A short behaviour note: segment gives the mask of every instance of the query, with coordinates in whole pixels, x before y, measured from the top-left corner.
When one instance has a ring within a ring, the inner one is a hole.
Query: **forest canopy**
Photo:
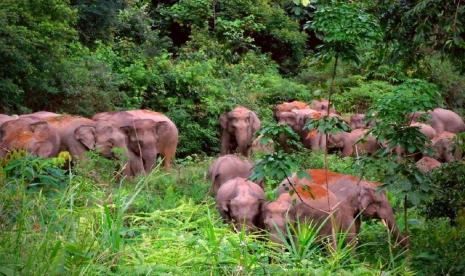
[[[243,104],[258,111],[260,115],[270,118],[269,108],[279,101],[296,99],[307,100],[324,96],[327,92],[333,56],[327,54],[335,49],[344,55],[336,83],[335,104],[342,106],[344,112],[356,112],[381,90],[389,89],[411,79],[421,79],[437,85],[447,107],[463,112],[465,82],[463,76],[465,69],[465,32],[464,28],[465,8],[459,1],[352,1],[348,4],[344,1],[208,0],[153,1],[101,0],[5,0],[0,2],[0,98],[0,112],[13,114],[44,110],[84,115],[90,115],[100,111],[147,108],[167,113],[186,135],[181,138],[191,142],[180,149],[181,156],[196,152],[217,152],[217,119],[220,113],[236,104]],[[351,25],[350,14],[357,16],[359,24]],[[351,41],[343,46],[338,40]],[[339,30],[330,36],[327,30]],[[330,20],[319,20],[330,16],[334,17]]]

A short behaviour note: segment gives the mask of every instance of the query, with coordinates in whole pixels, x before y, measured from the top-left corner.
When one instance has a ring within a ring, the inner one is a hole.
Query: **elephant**
[[[0,114],[0,126],[4,123],[8,121],[14,120],[18,118],[17,114],[16,116],[11,116],[3,114]]]
[[[416,164],[416,168],[417,166],[418,170],[425,174],[429,173],[433,170],[441,166],[441,163],[437,160],[433,158],[426,156],[417,161]]]
[[[244,107],[238,106],[231,111],[222,114],[219,119],[222,132],[221,133],[221,156],[230,153],[234,153],[236,150],[247,157],[250,155],[251,145],[255,133],[260,129],[261,123],[259,119],[255,113]]]
[[[445,109],[441,108],[436,108],[433,110],[427,112],[429,116],[427,123],[431,125],[435,129],[438,134],[444,131],[454,133],[465,132],[465,124],[462,118],[456,113],[450,110]],[[412,115],[412,121],[415,122],[420,116],[424,114],[424,112],[417,112]]]
[[[318,111],[323,111],[327,112],[328,110],[328,106],[330,106],[329,111],[329,113],[332,113],[337,114],[336,110],[332,107],[331,108],[329,100],[325,99],[320,99],[322,100],[313,100],[310,105],[310,108],[315,110]]]
[[[368,128],[368,124],[365,121],[365,114],[355,114],[350,117],[349,124],[352,130]]]
[[[336,226],[338,232],[348,232],[348,240],[351,241],[356,237],[356,229],[354,224],[352,223],[353,219],[339,201],[335,194],[325,188],[321,185],[313,184],[309,184],[306,186],[297,185],[292,195],[286,192],[280,194],[277,200],[273,202],[265,203],[262,208],[263,223],[266,230],[270,232],[272,241],[278,243],[282,243],[282,238],[278,233],[286,234],[286,223],[294,223],[298,221],[305,223],[311,223],[319,229],[319,235],[322,237],[332,237],[333,226]],[[332,214],[337,225],[333,225],[331,219],[327,218]]]
[[[243,159],[238,156],[231,154],[221,156],[218,158],[210,165],[208,173],[208,177],[211,181],[212,185],[211,191],[216,195],[222,184],[223,184],[229,180],[237,177],[248,178],[252,174],[252,170],[254,166],[252,162],[246,159]]]
[[[278,195],[285,193],[290,190],[289,179],[294,185],[303,186],[313,184],[327,186],[329,190],[338,198],[338,203],[346,213],[342,214],[342,218],[351,220],[350,223],[345,220],[344,225],[355,224],[355,233],[359,232],[361,221],[359,214],[366,218],[375,218],[384,220],[388,228],[398,242],[404,246],[408,246],[408,238],[402,235],[397,227],[393,210],[384,191],[376,191],[380,184],[376,182],[367,181],[351,175],[347,175],[324,170],[325,169],[309,169],[307,171],[311,179],[304,178],[300,179],[294,174],[291,178],[282,181],[278,189]]]
[[[284,102],[275,106],[273,110],[273,115],[276,120],[279,121],[279,113],[282,112],[286,112],[291,111],[295,109],[310,109],[309,105],[306,103],[299,101],[294,101],[290,102]]]
[[[150,172],[154,165],[159,152],[164,158],[163,164],[166,169],[170,168],[175,155],[178,142],[178,130],[174,123],[167,117],[160,113],[148,110],[129,110],[131,111],[111,112],[101,113],[94,115],[93,119],[99,121],[111,121],[113,125],[117,126],[128,138],[127,143],[127,148],[142,159],[145,172]]]
[[[430,125],[424,123],[414,122],[409,125],[411,126],[418,127],[420,132],[424,134],[425,136],[431,140],[432,139],[437,135],[437,131]]]
[[[452,162],[456,160],[455,156],[454,155],[454,142],[456,134],[454,133],[445,131],[445,132],[440,133],[432,139],[432,148],[434,149],[435,153],[434,158],[440,161],[447,162]]]
[[[257,154],[270,154],[274,152],[275,152],[274,147],[274,143],[273,141],[269,141],[265,144],[262,144],[261,140],[263,137],[263,135],[260,135],[252,141],[251,148],[251,153],[252,155]]]
[[[321,143],[322,135],[314,130],[304,130],[305,123],[308,118],[315,120],[321,119],[322,113],[318,111],[310,109],[294,109],[290,111],[282,111],[277,113],[276,118],[279,124],[285,124],[291,127],[293,131],[299,135],[304,146],[313,150],[317,150],[321,149]],[[289,147],[287,143],[287,137],[283,136],[279,137],[281,145],[286,149],[284,150],[289,151]]]
[[[96,141],[94,133],[85,132],[83,126],[93,127],[96,123],[94,121],[83,117],[66,115],[62,115],[55,117],[49,117],[45,120],[58,134],[60,138],[60,150],[64,151],[65,150],[69,152],[74,158],[82,158],[86,151],[95,149],[95,145]]]
[[[101,120],[96,120],[93,125],[82,125],[76,128],[75,133],[82,143],[91,146],[94,144],[94,148],[103,156],[107,158],[116,159],[120,158],[121,156],[116,155],[114,149],[118,148],[123,151],[122,156],[125,162],[124,167],[124,174],[127,176],[133,176],[145,173],[142,159],[128,148],[128,138],[125,133],[118,124],[118,123],[111,120]]]
[[[32,117],[44,120],[46,119],[56,117],[61,115],[56,113],[45,111],[39,111],[37,112],[26,114],[20,115],[19,118]]]
[[[58,133],[46,122],[34,116],[30,116],[4,122],[0,127],[0,157],[4,157],[10,150],[19,149],[23,149],[31,154],[43,157],[52,157],[58,155],[60,148],[60,141]]]
[[[342,153],[343,157],[364,154],[373,154],[380,147],[375,137],[368,135],[365,142],[360,140],[368,133],[368,129],[355,129],[350,132],[341,132],[334,134],[330,134],[328,137],[328,148],[333,149],[338,148],[342,149]]]
[[[255,183],[244,178],[238,177],[229,180],[220,187],[216,196],[216,206],[222,218],[227,222],[232,222],[237,229],[240,229],[243,225],[248,231],[263,227],[260,213],[265,197],[263,189]]]

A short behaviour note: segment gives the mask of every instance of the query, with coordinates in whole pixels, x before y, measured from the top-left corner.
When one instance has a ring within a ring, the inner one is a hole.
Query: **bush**
[[[362,82],[357,86],[353,87],[346,91],[334,95],[334,103],[338,111],[342,112],[359,113],[364,113],[380,98],[387,93],[391,92],[394,88],[394,86],[384,81],[369,81],[367,82]]]
[[[447,217],[455,224],[459,220],[465,220],[464,214],[465,210],[465,162],[455,162],[453,163],[443,164],[442,166],[432,172],[432,176],[431,176],[434,187],[430,202],[425,207],[424,212],[427,218]],[[460,218],[459,213],[463,216]]]

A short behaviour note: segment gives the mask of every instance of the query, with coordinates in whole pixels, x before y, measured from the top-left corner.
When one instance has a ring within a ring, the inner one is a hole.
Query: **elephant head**
[[[159,153],[159,138],[163,133],[167,131],[169,127],[169,123],[165,121],[155,121],[151,119],[138,119],[133,121],[133,124],[129,126],[125,126],[121,128],[128,138],[128,145],[129,149],[135,153],[143,159],[146,172],[149,172],[153,167],[156,159]]]
[[[451,162],[455,161],[454,152],[454,140],[456,135],[454,133],[448,132],[442,132],[432,139],[432,146],[435,151],[435,158],[441,161],[447,162]]]
[[[79,141],[89,149],[95,149],[101,154],[105,157],[109,158],[113,158],[117,157],[114,154],[113,149],[117,147],[127,151],[127,139],[125,133],[108,121],[97,121],[94,126],[87,125],[83,125],[77,128],[74,133],[76,139]]]
[[[237,228],[244,226],[249,230],[253,230],[257,227],[261,227],[260,215],[261,207],[264,201],[264,192],[262,188],[256,184],[244,178],[237,177],[226,182],[219,189],[216,197],[217,207],[221,215],[226,221],[234,223]]]
[[[96,131],[94,126],[88,125],[82,125],[75,129],[74,134],[75,139],[81,143],[83,145],[89,150],[91,150],[95,149],[96,141]]]
[[[365,185],[363,185],[363,180],[360,186],[360,191],[358,199],[359,209],[358,211],[365,217],[370,218],[375,218],[379,219],[384,220],[388,228],[393,235],[397,242],[401,243],[402,245],[407,246],[409,242],[408,238],[402,235],[397,227],[395,217],[391,206],[384,191],[376,191],[376,188]]]
[[[262,218],[265,229],[269,231],[271,236],[271,240],[277,243],[282,243],[282,239],[281,235],[286,235],[286,223],[290,222],[288,213],[292,205],[292,199],[289,193],[282,193],[276,201],[265,203],[262,207]]]
[[[365,128],[367,127],[367,124],[365,122],[365,114],[355,114],[350,117],[350,126],[352,130],[356,129]]]
[[[226,154],[237,146],[238,151],[245,156],[249,156],[249,151],[253,137],[260,127],[260,121],[255,113],[244,107],[236,107],[235,109],[227,113],[222,114],[220,117],[220,123],[222,130],[222,154]]]

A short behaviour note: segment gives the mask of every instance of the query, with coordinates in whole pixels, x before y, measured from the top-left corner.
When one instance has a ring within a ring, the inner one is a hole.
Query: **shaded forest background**
[[[242,104],[258,112],[264,120],[271,119],[271,107],[280,101],[297,99],[308,100],[326,96],[331,74],[331,61],[323,56],[321,38],[309,26],[318,7],[331,5],[333,1],[312,1],[305,7],[299,1],[283,0],[168,0],[164,1],[106,0],[2,0],[0,6],[0,112],[14,114],[45,110],[89,116],[100,111],[137,108],[148,108],[166,113],[178,126],[182,135],[178,152],[180,157],[195,153],[213,153],[218,151],[218,116],[232,106]],[[465,32],[464,28],[465,10],[462,1],[439,1],[435,0],[409,1],[380,0],[376,1],[359,0],[350,2],[360,10],[360,16],[374,19],[372,34],[376,39],[360,46],[358,62],[345,62],[339,69],[336,85],[335,105],[340,112],[363,112],[377,97],[410,79],[422,79],[436,85],[445,101],[439,104],[463,113],[465,94]]]

